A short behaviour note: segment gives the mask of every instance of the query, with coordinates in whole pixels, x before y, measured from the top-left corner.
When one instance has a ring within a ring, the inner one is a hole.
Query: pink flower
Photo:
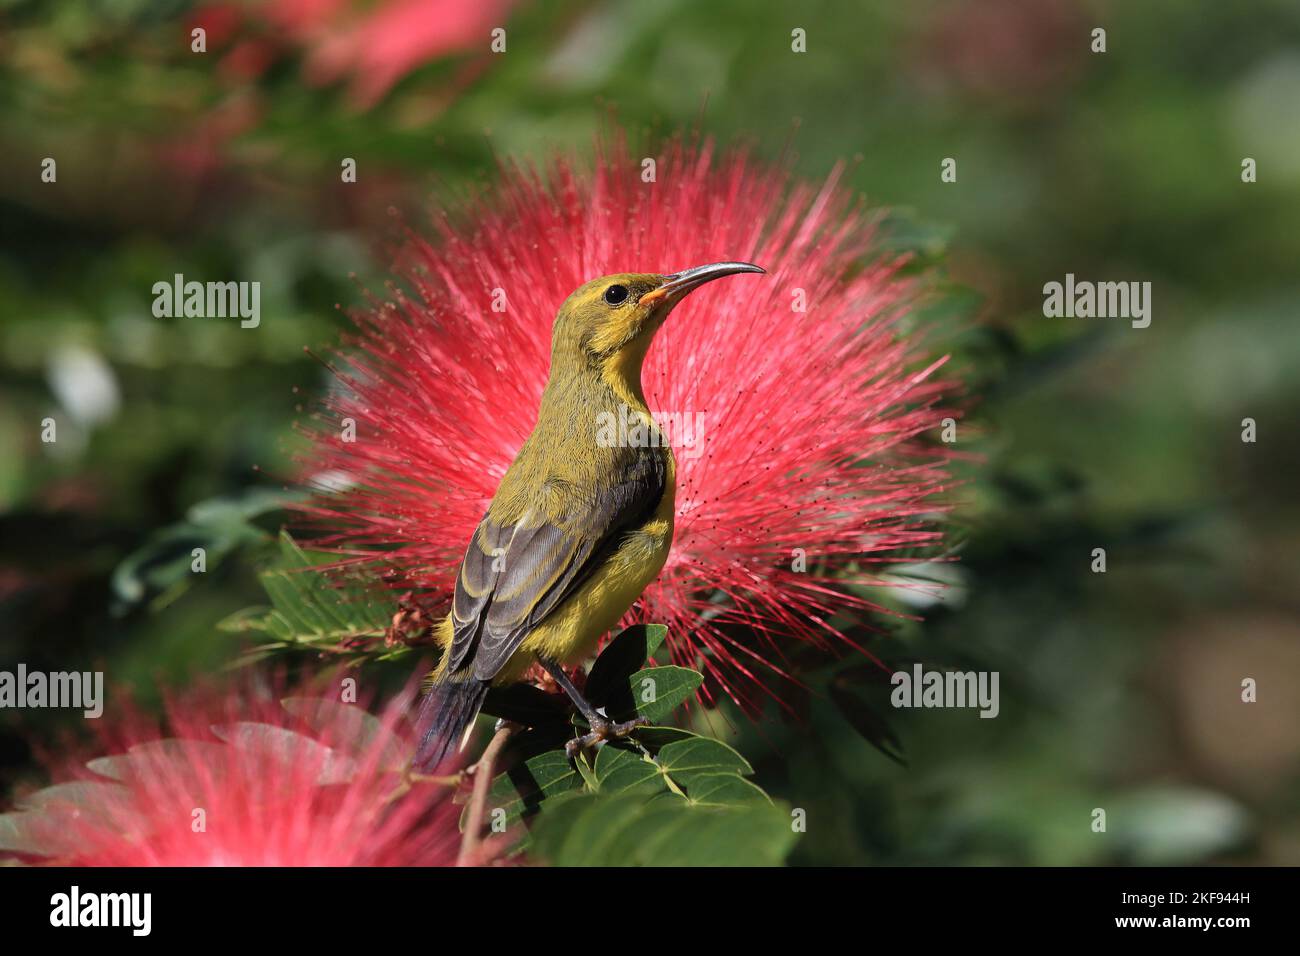
[[[257,77],[290,45],[301,47],[305,54],[304,75],[317,86],[349,78],[351,97],[356,105],[366,107],[378,101],[403,77],[427,63],[458,53],[477,51],[488,58],[493,28],[504,27],[507,16],[518,0],[378,0],[368,3],[351,0],[262,0],[243,7],[221,1],[200,8],[190,18],[192,25],[205,27],[212,49],[235,43],[222,62],[223,71],[235,78]]]
[[[712,685],[745,705],[787,670],[785,653],[798,642],[828,649],[850,643],[831,618],[879,608],[854,585],[878,583],[870,568],[939,541],[936,495],[947,483],[945,446],[921,439],[954,411],[939,407],[947,389],[905,328],[911,285],[874,245],[873,217],[840,185],[839,167],[817,188],[735,152],[716,159],[713,148],[676,142],[655,158],[655,182],[642,180],[648,166],[619,143],[602,151],[591,175],[556,160],[545,175],[524,166],[505,165],[495,194],[435,220],[435,239],[410,238],[395,267],[410,292],[354,316],[357,331],[338,360],[341,386],[314,427],[313,471],[347,474],[355,484],[344,496],[320,498],[311,514],[331,530],[319,543],[404,575],[406,580],[445,596],[468,540],[511,460],[533,425],[548,370],[551,326],[558,306],[574,288],[595,276],[624,271],[665,273],[722,259],[754,262],[769,272],[761,281],[712,284],[691,295],[657,336],[642,376],[649,406],[667,426],[678,460],[676,533],[668,563],[630,618],[666,623],[674,661],[704,669]],[[341,440],[339,421],[356,422],[356,441]]]
[[[134,717],[112,732],[114,755],[91,761],[55,787],[40,791],[20,803],[18,812],[0,816],[0,848],[47,861],[86,866],[246,866],[451,865],[456,858],[458,813],[447,786],[428,782],[405,787],[400,772],[411,747],[401,730],[403,701],[396,701],[378,718],[357,705],[306,697],[276,701],[275,696],[242,691],[215,700],[197,694],[168,707],[169,736],[162,736]]]
[[[339,21],[313,45],[305,69],[309,80],[325,84],[347,74],[353,78],[352,97],[361,107],[377,102],[401,77],[428,62],[461,51],[477,50],[487,56],[493,28],[504,27],[507,14],[517,0],[476,0],[470,4],[461,0],[388,0],[360,16]],[[279,0],[286,6],[296,0]]]

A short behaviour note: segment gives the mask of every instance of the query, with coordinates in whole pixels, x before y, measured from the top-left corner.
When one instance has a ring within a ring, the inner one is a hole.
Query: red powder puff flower
[[[403,701],[395,702],[378,718],[357,705],[309,697],[278,699],[243,691],[208,701],[201,694],[168,706],[169,736],[162,736],[137,717],[106,733],[114,753],[73,770],[69,779],[20,801],[16,812],[0,816],[0,849],[38,860],[84,866],[449,866],[456,860],[458,808],[452,805],[450,787],[435,782],[406,783],[400,774],[411,745],[401,730]]]
[[[650,165],[618,143],[601,151],[594,172],[583,175],[559,160],[546,173],[506,164],[495,194],[437,222],[433,241],[411,237],[396,266],[411,294],[393,289],[394,301],[358,314],[327,415],[313,425],[312,470],[352,484],[342,496],[320,498],[311,512],[332,529],[319,544],[402,571],[407,580],[446,594],[467,542],[509,464],[532,428],[548,371],[551,327],[559,305],[577,286],[598,275],[628,271],[667,273],[700,263],[740,259],[766,268],[767,280],[705,286],[681,305],[655,339],[642,376],[648,404],[667,429],[678,460],[676,529],[672,555],[629,618],[666,623],[674,661],[706,670],[712,684],[740,703],[756,704],[755,688],[788,671],[785,654],[793,640],[828,648],[850,641],[831,620],[846,611],[879,610],[855,585],[880,583],[869,568],[938,541],[935,495],[945,486],[947,452],[920,437],[954,412],[938,407],[950,384],[938,380],[904,327],[912,285],[899,275],[900,259],[881,258],[874,246],[873,217],[841,187],[839,167],[817,188],[735,152],[717,160],[710,145],[693,146],[678,140]],[[343,419],[355,421],[355,441],[339,434]]]

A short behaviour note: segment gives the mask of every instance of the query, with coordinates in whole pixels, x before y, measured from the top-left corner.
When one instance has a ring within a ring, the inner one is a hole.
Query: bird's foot
[[[625,722],[617,723],[603,719],[598,719],[591,722],[591,730],[581,737],[569,740],[566,744],[566,754],[569,759],[574,759],[584,750],[604,740],[624,738],[640,727],[648,726],[651,720],[642,716]]]

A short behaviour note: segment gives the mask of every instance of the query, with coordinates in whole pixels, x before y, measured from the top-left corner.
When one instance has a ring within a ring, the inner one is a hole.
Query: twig
[[[502,720],[498,725],[493,737],[473,769],[474,781],[461,845],[457,861],[457,866],[472,866],[476,864],[480,854],[489,793],[494,776],[497,759],[512,735],[520,729],[520,725]]]
[[[386,806],[409,792],[414,784],[423,784],[446,786],[455,788],[459,786],[464,777],[463,772],[447,775],[431,775],[415,773],[407,768],[397,786],[381,801],[381,806]]]

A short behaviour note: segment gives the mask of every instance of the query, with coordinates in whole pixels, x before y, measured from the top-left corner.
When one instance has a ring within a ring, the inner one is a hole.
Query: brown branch
[[[488,796],[495,773],[496,764],[501,752],[512,735],[520,729],[520,725],[501,720],[493,737],[473,769],[474,782],[460,849],[457,861],[458,866],[475,866],[481,854],[484,823],[487,813]]]

